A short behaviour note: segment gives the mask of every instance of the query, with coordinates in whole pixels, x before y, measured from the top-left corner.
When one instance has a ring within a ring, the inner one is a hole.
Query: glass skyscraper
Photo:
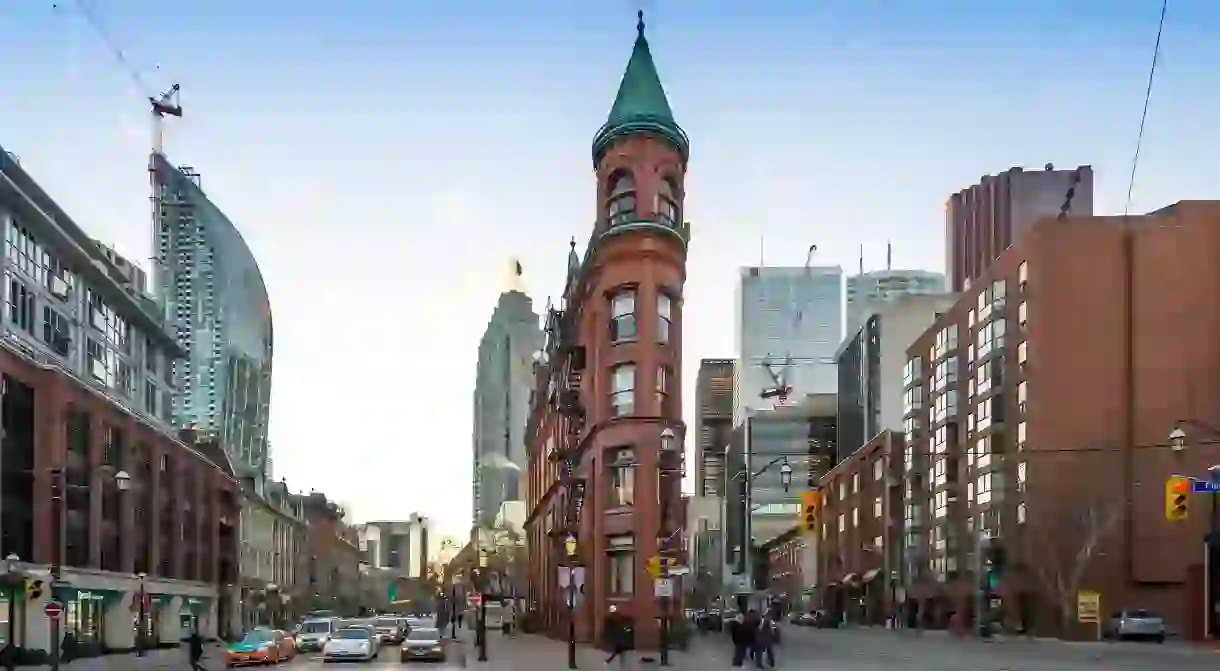
[[[268,428],[273,349],[272,315],[266,286],[254,256],[231,221],[208,199],[201,187],[199,175],[190,168],[172,166],[162,154],[154,153],[150,160],[154,215],[154,283],[172,331],[188,355],[174,364],[174,378],[178,392],[173,399],[173,418],[176,426],[190,427],[220,442],[236,469],[246,475],[264,477],[268,466]]]
[[[840,266],[823,267],[743,267],[737,291],[736,327],[737,365],[734,399],[734,424],[740,424],[745,408],[766,405],[759,397],[763,389],[775,386],[763,363],[770,363],[776,372],[785,371],[787,383],[792,386],[794,396],[835,392],[837,387],[836,352],[843,334],[843,272]]]

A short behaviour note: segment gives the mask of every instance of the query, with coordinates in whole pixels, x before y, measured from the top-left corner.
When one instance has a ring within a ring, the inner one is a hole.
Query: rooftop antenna
[[[887,254],[886,267],[887,271],[892,269],[892,245],[891,241],[887,241]]]
[[[765,264],[764,259],[765,255],[764,250],[764,237],[760,234],[759,245],[759,251],[760,255],[759,260],[759,267],[761,271]]]
[[[864,275],[864,246],[862,242],[859,247],[859,274]]]

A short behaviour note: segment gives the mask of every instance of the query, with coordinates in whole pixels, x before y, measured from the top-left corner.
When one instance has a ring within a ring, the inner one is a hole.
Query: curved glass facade
[[[188,356],[175,364],[174,375],[178,390],[173,407],[174,425],[193,428],[219,440],[235,466],[249,474],[264,474],[268,461],[268,426],[273,353],[273,323],[268,293],[256,260],[234,225],[203,193],[196,174],[190,168],[174,168],[160,153],[152,156],[155,261],[154,281],[171,327]]]

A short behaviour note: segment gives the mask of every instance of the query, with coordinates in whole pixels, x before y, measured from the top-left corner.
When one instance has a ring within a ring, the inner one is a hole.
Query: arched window
[[[675,226],[681,221],[681,217],[678,205],[677,189],[675,184],[670,177],[665,177],[661,182],[660,188],[658,193],[656,210],[661,219],[670,225]]]
[[[634,181],[631,175],[627,173],[620,173],[612,178],[608,208],[608,222],[610,226],[614,226],[628,223],[635,218],[636,202]]]

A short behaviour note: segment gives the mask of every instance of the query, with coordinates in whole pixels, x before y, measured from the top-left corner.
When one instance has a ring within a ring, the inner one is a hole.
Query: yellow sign
[[[1096,592],[1083,590],[1078,592],[1077,601],[1077,618],[1079,623],[1087,623],[1100,624],[1100,615],[1101,611],[1100,600],[1100,594]]]

